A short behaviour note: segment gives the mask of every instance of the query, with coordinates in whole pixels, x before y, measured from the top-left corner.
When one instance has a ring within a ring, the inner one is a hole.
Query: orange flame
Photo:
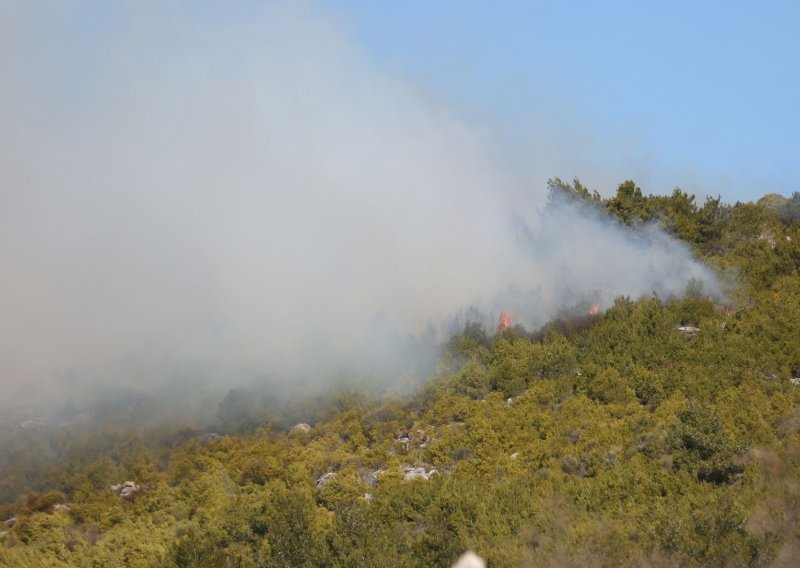
[[[589,310],[589,314],[592,315],[596,315],[600,313],[600,307],[598,303],[593,303],[590,309]]]
[[[497,327],[498,331],[502,331],[506,330],[511,326],[511,322],[512,318],[510,313],[503,311],[500,314],[498,325]]]

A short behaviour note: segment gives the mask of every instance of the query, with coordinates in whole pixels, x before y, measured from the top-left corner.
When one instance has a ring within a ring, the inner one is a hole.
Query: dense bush
[[[513,329],[494,335],[473,322],[443,345],[442,363],[426,385],[409,397],[383,397],[351,389],[280,400],[256,386],[229,391],[210,420],[225,436],[203,437],[198,429],[113,430],[98,422],[122,411],[96,413],[94,426],[6,433],[0,444],[2,520],[15,516],[16,524],[1,529],[0,566],[447,566],[466,548],[476,549],[493,566],[586,565],[783,566],[800,556],[800,387],[792,379],[800,374],[800,228],[791,202],[725,205],[711,198],[701,206],[678,189],[670,196],[648,196],[628,181],[607,201],[579,184],[550,183],[554,198],[576,200],[632,226],[654,220],[688,243],[722,274],[739,275],[725,302],[713,302],[694,281],[683,298],[619,298],[604,314],[588,317],[567,312],[540,330]],[[126,502],[108,489],[129,478],[146,487],[140,497]],[[132,407],[141,417],[157,401],[145,399]],[[291,432],[292,424],[306,421],[312,428]],[[67,500],[71,509],[56,512],[53,506]],[[698,327],[699,332],[681,333],[682,324]]]

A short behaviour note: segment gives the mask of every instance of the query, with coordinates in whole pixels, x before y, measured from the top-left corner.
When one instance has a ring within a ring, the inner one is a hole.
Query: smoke
[[[176,4],[12,3],[0,7],[0,198],[0,384],[6,389],[54,382],[72,388],[85,381],[140,385],[177,373],[220,378],[293,369],[329,369],[334,354],[359,354],[378,328],[389,338],[436,337],[444,323],[471,306],[490,319],[506,308],[523,322],[541,322],[584,290],[599,290],[605,303],[617,294],[680,293],[689,277],[701,277],[713,288],[713,276],[693,260],[686,249],[652,226],[637,234],[566,205],[545,207],[547,163],[536,179],[508,168],[489,130],[469,125],[439,102],[369,61],[347,37],[346,29],[333,15],[306,3],[242,4],[238,10]],[[373,352],[389,349],[373,339]]]

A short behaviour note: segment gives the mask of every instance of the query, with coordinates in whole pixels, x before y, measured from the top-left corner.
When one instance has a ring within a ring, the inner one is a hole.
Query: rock
[[[771,248],[774,249],[776,244],[776,239],[773,233],[769,231],[766,231],[761,233],[758,237],[758,241],[763,241],[770,245]]]
[[[302,434],[307,433],[311,430],[311,426],[309,424],[301,422],[292,427],[289,434],[294,434],[298,433]]]
[[[42,429],[46,424],[47,420],[43,418],[35,418],[33,419],[25,420],[18,425],[15,431],[38,430]]]
[[[13,516],[5,521],[5,525],[10,528],[14,526],[16,524],[17,520],[16,516]]]
[[[416,479],[422,479],[427,480],[435,474],[438,475],[438,471],[435,469],[426,470],[425,467],[418,466],[420,467],[407,467],[403,468],[403,480],[408,481]]]
[[[65,503],[61,504],[55,504],[53,507],[53,513],[58,513],[70,511],[71,509],[69,505]]]
[[[139,491],[139,487],[124,487],[120,492],[120,497],[127,500],[132,500]]]
[[[395,449],[404,452],[408,452],[411,440],[408,434],[402,434],[395,437],[395,441],[394,445]]]
[[[323,487],[328,483],[336,476],[336,472],[328,472],[317,479],[316,484],[316,488],[319,489]]]
[[[112,485],[111,490],[124,500],[129,502],[144,491],[144,487],[141,486],[132,481],[127,481],[122,484]]]
[[[510,459],[517,459],[518,455],[519,457],[519,452],[515,452],[510,455]]]
[[[513,399],[510,397],[509,397],[506,402],[509,407],[513,405]]]
[[[386,472],[382,468],[374,471],[363,476],[362,479],[364,482],[374,488],[377,485],[378,477],[382,474]]]
[[[678,326],[677,329],[685,336],[690,338],[700,331],[700,328],[692,326]]]
[[[364,499],[368,501],[371,500],[372,500],[373,495],[370,493],[365,493],[364,495]]]
[[[485,568],[485,562],[481,558],[471,551],[467,551],[455,563],[452,568]]]
[[[795,386],[800,386],[800,377],[794,377],[790,379],[790,382]]]
[[[220,442],[223,438],[223,436],[215,432],[214,432],[203,435],[199,440],[203,443]]]

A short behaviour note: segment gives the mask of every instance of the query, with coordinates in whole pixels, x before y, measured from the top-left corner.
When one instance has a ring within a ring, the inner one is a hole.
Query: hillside
[[[560,317],[534,331],[512,324],[499,331],[472,322],[442,346],[436,371],[409,394],[392,394],[356,387],[278,394],[258,383],[230,390],[224,398],[203,403],[215,410],[203,416],[146,393],[64,410],[60,422],[7,413],[0,427],[0,501],[0,564],[4,566],[449,566],[464,550],[473,549],[493,566],[793,566],[800,550],[800,196],[729,205],[712,198],[701,204],[679,190],[668,196],[647,196],[632,182],[621,183],[615,195],[605,199],[577,182],[551,181],[551,201],[571,201],[635,230],[657,222],[714,270],[726,288],[724,298],[708,297],[699,282],[689,282],[683,297],[620,297],[598,314],[582,305],[565,306]]]

